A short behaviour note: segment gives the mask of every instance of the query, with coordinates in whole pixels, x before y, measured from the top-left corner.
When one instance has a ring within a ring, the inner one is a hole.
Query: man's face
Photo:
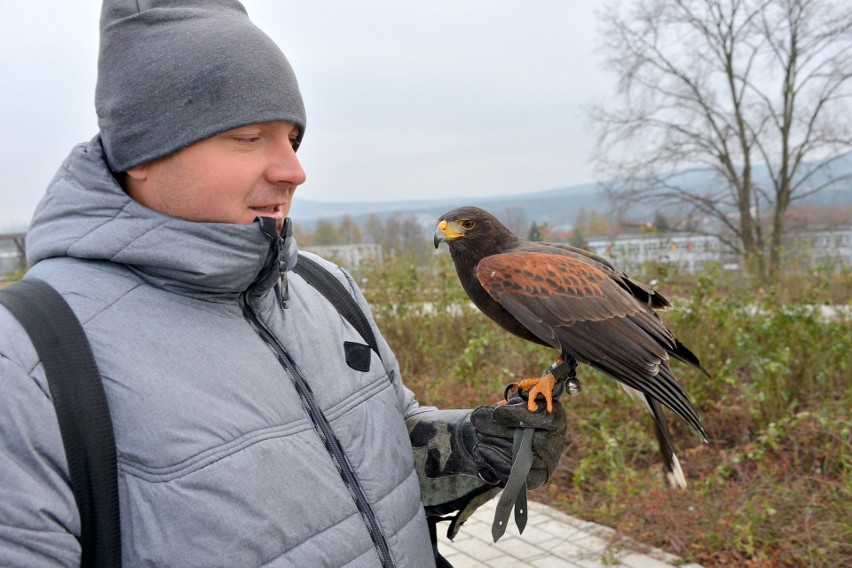
[[[257,216],[275,218],[280,229],[289,212],[295,188],[305,181],[306,176],[295,153],[294,144],[299,132],[298,127],[288,122],[267,122],[240,127],[198,142],[163,158],[129,169],[126,178],[127,191],[131,198],[149,208],[165,214],[193,221],[250,224]]]

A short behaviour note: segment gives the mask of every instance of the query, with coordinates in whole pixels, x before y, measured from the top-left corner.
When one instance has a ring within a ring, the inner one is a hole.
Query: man
[[[529,418],[524,403],[466,411],[421,407],[401,381],[396,358],[376,328],[362,295],[346,271],[316,258],[350,290],[378,336],[379,353],[354,363],[349,356],[365,341],[318,291],[290,271],[299,259],[287,216],[295,189],[307,178],[295,153],[305,133],[305,112],[294,74],[279,48],[251,23],[239,2],[224,0],[150,2],[107,0],[103,5],[96,105],[101,132],[89,142],[76,147],[57,173],[35,215],[27,238],[28,276],[46,280],[64,296],[83,325],[98,363],[114,425],[118,463],[124,566],[429,566],[435,563],[424,512],[446,514],[506,483],[513,429]],[[79,564],[80,520],[70,486],[64,451],[43,370],[25,332],[6,310],[0,307],[0,445],[0,566],[73,566]],[[530,487],[539,486],[549,478],[563,448],[564,412],[559,405],[552,415],[539,414]]]

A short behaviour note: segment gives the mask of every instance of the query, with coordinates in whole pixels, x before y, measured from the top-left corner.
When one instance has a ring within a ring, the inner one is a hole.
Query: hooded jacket
[[[190,222],[157,213],[128,198],[106,167],[99,137],[75,148],[54,178],[33,219],[27,239],[28,275],[46,280],[64,296],[83,325],[99,367],[115,429],[124,566],[295,566],[430,566],[434,563],[405,419],[423,411],[401,381],[395,357],[376,327],[366,302],[347,273],[320,259],[352,292],[374,329],[382,358],[372,352],[367,372],[346,365],[347,344],[365,342],[322,295],[289,270],[297,260],[296,243],[260,221],[247,225]],[[0,481],[0,566],[78,566],[80,519],[71,489],[63,447],[43,369],[25,332],[6,310],[0,306]]]

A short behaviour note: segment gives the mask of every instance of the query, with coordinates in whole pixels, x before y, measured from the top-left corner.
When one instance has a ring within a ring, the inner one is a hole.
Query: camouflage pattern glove
[[[482,406],[472,410],[437,410],[416,415],[406,420],[415,456],[415,465],[420,479],[422,499],[428,514],[444,515],[460,509],[472,499],[481,495],[485,501],[496,494],[508,479],[512,464],[511,458],[514,433],[517,428],[536,428],[533,440],[533,464],[527,479],[529,488],[538,488],[550,478],[557,464],[564,445],[566,422],[564,407],[555,400],[553,412],[548,414],[543,408],[534,413],[529,412],[525,401],[514,395],[507,404]]]

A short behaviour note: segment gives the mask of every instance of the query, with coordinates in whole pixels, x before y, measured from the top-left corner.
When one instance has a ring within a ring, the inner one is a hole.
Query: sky
[[[595,181],[591,160],[596,134],[583,109],[611,97],[615,79],[603,69],[595,10],[599,3],[573,0],[536,0],[524,3],[506,0],[465,0],[418,2],[391,0],[332,1],[248,0],[243,2],[252,20],[280,45],[297,74],[307,111],[306,135],[299,152],[308,180],[295,195],[319,201],[369,201],[492,196],[540,191]],[[94,97],[97,67],[99,0],[40,0],[33,2],[0,0],[0,106],[4,135],[0,139],[0,230],[26,226],[49,181],[74,145],[88,140],[97,132]]]

